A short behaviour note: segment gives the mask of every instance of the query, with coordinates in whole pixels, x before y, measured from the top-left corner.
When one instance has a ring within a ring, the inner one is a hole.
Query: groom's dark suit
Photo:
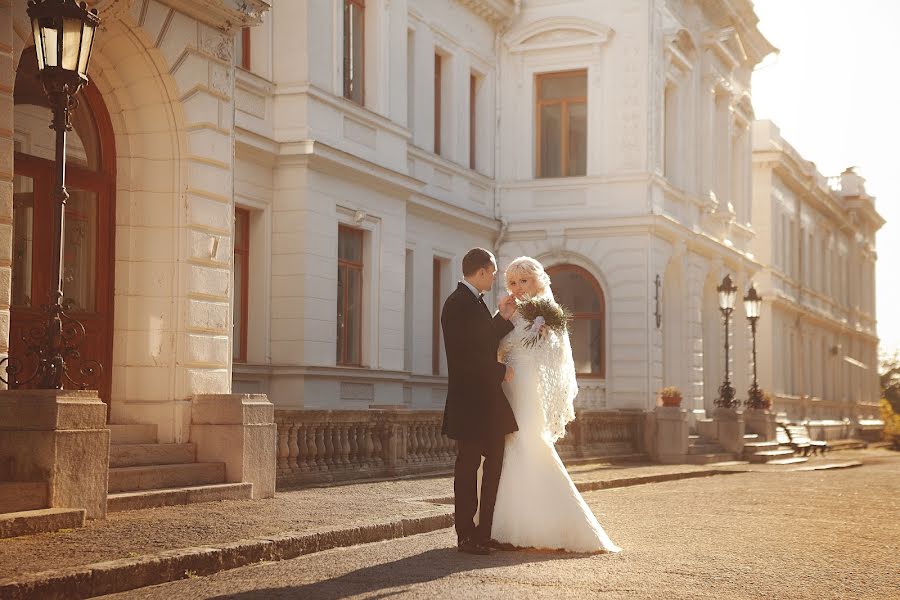
[[[446,300],[441,315],[441,321],[448,366],[448,390],[442,431],[457,442],[458,453],[455,468],[455,527],[460,540],[486,540],[490,538],[494,507],[502,466],[505,435],[518,429],[514,415],[501,387],[507,367],[497,362],[498,343],[514,326],[498,314],[492,317],[482,298],[474,294],[462,281],[457,288]],[[473,519],[478,507],[477,472],[483,455],[485,459],[482,479],[479,524],[476,529]]]

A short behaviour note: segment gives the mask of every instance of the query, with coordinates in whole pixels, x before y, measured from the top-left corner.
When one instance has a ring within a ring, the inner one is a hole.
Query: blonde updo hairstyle
[[[505,272],[505,276],[508,290],[510,280],[520,274],[524,274],[533,278],[537,284],[537,296],[545,295],[550,292],[550,279],[540,262],[530,257],[522,256],[513,260],[507,267]]]

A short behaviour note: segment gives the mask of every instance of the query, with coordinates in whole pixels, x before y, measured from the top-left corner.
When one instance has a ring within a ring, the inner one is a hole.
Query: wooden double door
[[[66,207],[63,282],[63,302],[69,307],[66,313],[84,325],[85,333],[79,348],[80,356],[67,361],[71,377],[80,381],[79,369],[83,361],[96,360],[102,364],[101,377],[92,379],[103,400],[108,403],[111,391],[115,220],[115,175],[111,128],[98,91],[88,85],[81,97],[80,115],[68,145],[74,158],[67,163],[66,185],[69,196]],[[10,356],[23,361],[19,380],[27,379],[36,369],[36,356],[27,350],[34,337],[31,333],[43,328],[48,319],[42,307],[49,303],[58,281],[53,267],[54,195],[56,184],[56,166],[50,149],[53,137],[44,130],[50,122],[41,123],[47,114],[42,107],[31,104],[19,105],[17,96],[16,129],[20,135],[14,157],[12,273],[10,307]],[[20,387],[33,387],[35,380]],[[77,387],[67,382],[66,388]]]

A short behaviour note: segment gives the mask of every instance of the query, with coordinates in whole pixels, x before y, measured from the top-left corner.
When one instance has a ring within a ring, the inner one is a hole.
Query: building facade
[[[533,255],[549,267],[556,296],[577,313],[572,332],[583,408],[651,409],[662,385],[678,385],[698,418],[711,408],[726,367],[715,286],[730,272],[742,291],[767,262],[755,239],[759,201],[753,202],[750,71],[773,48],[758,31],[750,0],[525,0],[101,0],[94,3],[103,19],[69,145],[72,238],[66,241],[66,292],[90,331],[89,353],[104,362],[101,390],[112,424],[155,423],[159,442],[184,442],[190,437],[192,396],[233,392],[265,393],[277,407],[351,409],[382,405],[441,409],[446,392],[446,366],[439,326],[440,306],[460,278],[460,258],[472,245],[490,248],[503,266],[520,254]],[[25,0],[0,0],[0,294],[1,353],[21,354],[20,339],[36,319],[46,291],[48,188],[49,110],[39,91]],[[847,358],[870,365],[875,313],[860,308],[849,314],[840,343]],[[743,327],[734,327],[730,370],[740,398],[749,385],[750,339]],[[844,408],[868,406],[870,378],[859,374]],[[861,236],[875,227],[861,196],[843,203],[860,202]],[[788,397],[807,389],[764,383]],[[873,254],[857,242],[847,252]],[[739,304],[734,323],[746,323]]]
[[[879,390],[875,309],[875,233],[885,222],[875,209],[874,198],[865,193],[864,180],[851,167],[837,177],[825,178],[782,137],[777,127],[770,121],[756,121],[753,134],[754,252],[765,267],[755,278],[765,300],[759,330],[759,374],[761,386],[774,394],[775,409],[794,420],[838,420],[877,417]]]
[[[752,253],[750,74],[754,65],[773,48],[758,31],[751,3],[633,1],[607,2],[415,1],[350,0],[332,3],[274,2],[271,19],[241,35],[237,82],[235,203],[249,233],[249,263],[235,323],[234,390],[266,392],[279,407],[358,408],[385,404],[438,409],[444,404],[446,368],[438,324],[440,305],[460,277],[460,257],[475,244],[495,250],[501,267],[520,254],[534,255],[549,268],[557,295],[577,313],[572,335],[584,408],[650,409],[662,385],[678,385],[698,416],[711,408],[724,371],[723,338],[715,288],[727,272],[744,288],[759,265]],[[740,390],[748,387],[749,342],[742,329],[733,339],[733,376]]]

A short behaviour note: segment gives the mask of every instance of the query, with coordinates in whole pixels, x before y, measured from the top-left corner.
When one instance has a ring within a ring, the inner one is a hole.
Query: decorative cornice
[[[254,26],[260,24],[264,14],[271,9],[271,0],[158,0],[162,3],[199,21],[226,32],[233,32],[242,27]]]
[[[517,13],[518,9],[519,3],[512,0],[457,0],[458,3],[468,8],[475,13],[495,25],[509,20]]]

